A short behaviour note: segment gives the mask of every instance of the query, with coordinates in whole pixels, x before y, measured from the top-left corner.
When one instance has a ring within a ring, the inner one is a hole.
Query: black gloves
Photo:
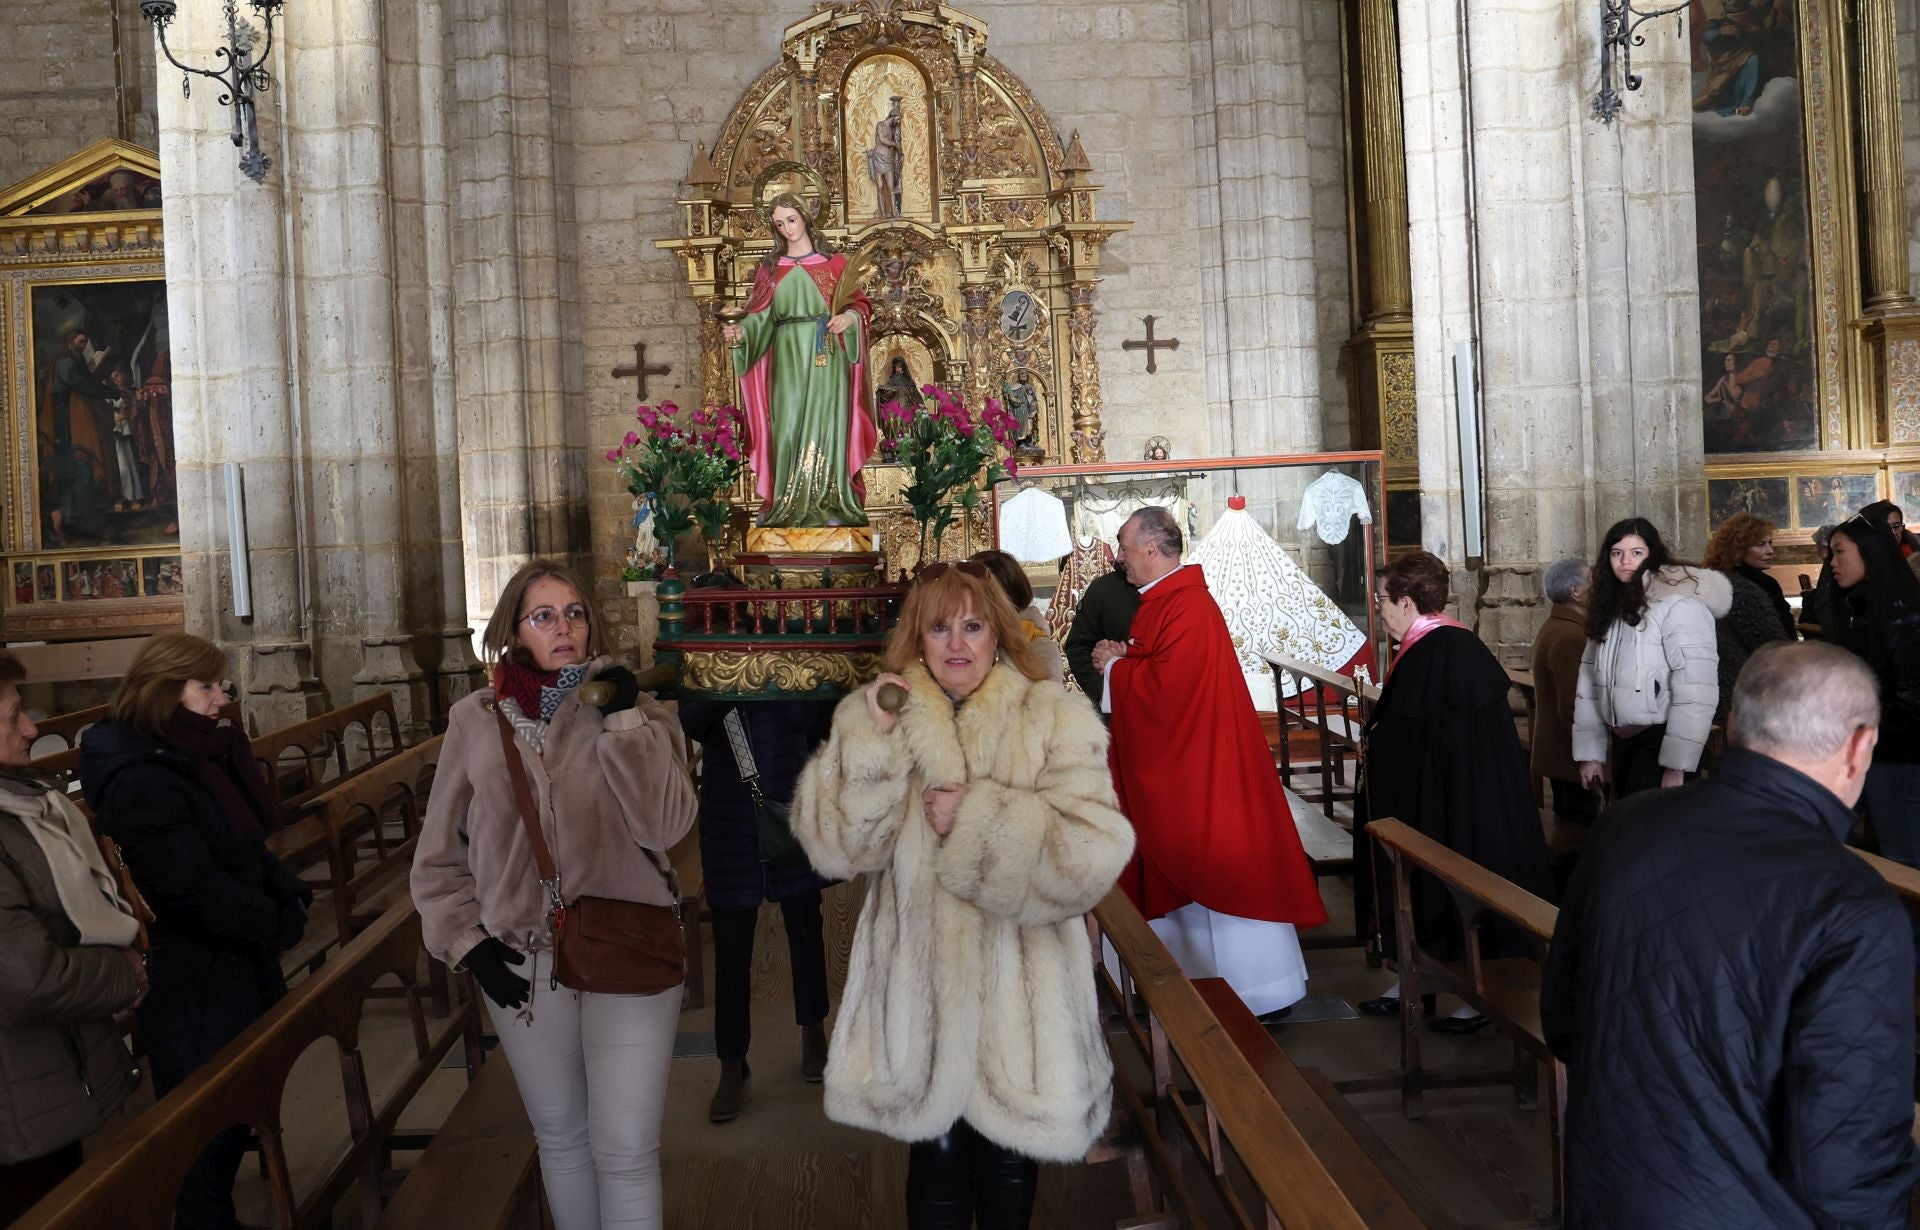
[[[639,685],[632,671],[625,667],[616,665],[609,668],[595,678],[594,682],[610,686],[613,690],[612,699],[598,706],[604,717],[633,707],[640,693]]]
[[[526,957],[495,938],[489,937],[481,941],[467,953],[461,964],[467,971],[471,972],[488,998],[502,1009],[520,1008],[528,999],[529,981],[513,973],[507,966],[524,964]]]
[[[303,940],[308,916],[305,908],[298,899],[282,902],[279,910],[278,927],[273,946],[275,953],[284,953],[297,946]]]

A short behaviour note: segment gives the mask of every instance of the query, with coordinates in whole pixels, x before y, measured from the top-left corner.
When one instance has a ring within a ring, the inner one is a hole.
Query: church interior
[[[1082,710],[1110,704],[1118,749],[1125,666],[1080,667],[1073,640],[1098,579],[1136,576],[1142,510],[1179,528],[1173,562],[1202,568],[1238,670],[1327,921],[1299,926],[1306,990],[1274,1014],[1193,965],[1120,887],[1077,912],[1112,1077],[1111,1115],[1081,1161],[1042,1160],[1030,1224],[1043,1230],[1607,1225],[1568,1216],[1567,1064],[1542,1027],[1541,974],[1556,905],[1406,825],[1368,828],[1368,735],[1404,633],[1383,617],[1388,569],[1425,552],[1445,568],[1448,621],[1471,630],[1505,673],[1503,712],[1523,749],[1537,740],[1536,637],[1557,608],[1555,562],[1605,563],[1609,524],[1644,517],[1677,561],[1701,561],[1718,526],[1765,523],[1789,639],[1816,639],[1832,529],[1878,502],[1920,508],[1920,0],[159,0],[12,5],[0,84],[0,628],[36,770],[74,807],[98,804],[83,747],[150,645],[183,633],[222,655],[225,708],[271,798],[264,847],[305,885],[305,929],[275,955],[285,992],[186,1080],[133,1089],[36,1203],[0,1206],[32,1230],[198,1225],[170,1203],[218,1135],[244,1125],[229,1226],[567,1226],[475,969],[436,949],[416,863],[447,782],[459,705],[502,684],[496,605],[540,559],[579,579],[594,648],[631,672],[632,713],[832,702],[896,671],[888,637],[919,587],[986,550],[1015,563],[1012,604]],[[842,1116],[804,1054],[794,913],[724,905],[709,834],[687,827],[667,849],[686,971],[658,1128],[664,1221],[670,1229],[968,1225],[905,1219],[919,1154]],[[1441,884],[1463,920],[1494,920],[1518,947],[1446,953],[1369,916],[1354,877]],[[819,873],[824,988],[835,1012],[859,987],[875,877]],[[716,760],[761,825],[763,897],[776,903],[759,786],[718,722],[693,752],[707,826]],[[1558,893],[1586,841],[1534,756],[1525,772]],[[722,1120],[715,1085],[746,1019],[757,1037],[751,1088]],[[1883,841],[1863,857],[1920,920],[1920,874]],[[108,1015],[136,1068],[148,1052],[133,1010]],[[1441,1005],[1394,1008],[1403,984]]]

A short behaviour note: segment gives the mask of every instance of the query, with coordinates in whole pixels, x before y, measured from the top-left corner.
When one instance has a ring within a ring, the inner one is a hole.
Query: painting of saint
[[[176,470],[171,411],[170,354],[164,283],[148,280],[105,283],[36,285],[31,293],[39,535],[42,547],[143,546],[177,542]]]
[[[161,185],[158,179],[124,167],[103,174],[74,190],[30,210],[35,215],[67,214],[148,209],[158,209],[161,205]]]
[[[38,602],[53,602],[58,600],[59,596],[57,568],[52,564],[38,564],[35,569],[35,579]]]
[[[185,590],[181,582],[181,565],[179,557],[148,557],[142,560],[142,578],[144,595],[151,597],[169,597],[181,595]]]
[[[1708,485],[1710,525],[1717,526],[1736,513],[1745,512],[1780,526],[1791,525],[1790,483],[1784,476],[1709,480]]]
[[[1865,506],[1878,498],[1877,481],[1874,474],[1804,476],[1798,480],[1798,524],[1806,530],[1845,521]]]
[[[34,569],[32,562],[14,562],[12,567],[13,585],[13,604],[18,605],[32,604],[35,599]]]
[[[1691,7],[1695,187],[1703,374],[1702,409],[1706,452],[1716,454],[1818,449],[1810,252],[1803,177],[1804,139],[1797,74],[1795,0],[1693,0]]]

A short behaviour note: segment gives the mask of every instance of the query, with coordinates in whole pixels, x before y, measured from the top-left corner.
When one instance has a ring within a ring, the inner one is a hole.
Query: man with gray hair
[[[1564,557],[1546,568],[1542,582],[1544,595],[1551,605],[1550,614],[1536,635],[1530,664],[1534,681],[1533,722],[1529,742],[1531,776],[1551,782],[1553,811],[1556,818],[1585,826],[1597,815],[1597,795],[1580,784],[1578,766],[1572,755],[1572,728],[1580,666],[1587,639],[1585,626],[1587,598],[1591,588],[1591,567],[1585,560]]]
[[[1636,795],[1602,816],[1588,839],[1561,910],[1543,974],[1540,1017],[1549,1042],[1568,1064],[1565,1225],[1569,1230],[1689,1227],[1906,1227],[1918,1155],[1912,1140],[1914,947],[1909,921],[1893,889],[1844,845],[1879,732],[1878,686],[1861,660],[1831,645],[1775,643],[1750,657],[1732,692],[1728,751],[1712,776],[1679,788]]]
[[[1120,883],[1190,978],[1221,977],[1263,1021],[1277,1021],[1305,994],[1307,973],[1295,927],[1321,925],[1327,917],[1222,612],[1210,594],[1201,567],[1181,565],[1183,535],[1168,510],[1150,505],[1133,514],[1119,529],[1119,563],[1141,597],[1125,641],[1103,640],[1094,646],[1092,662],[1107,677],[1101,706],[1112,714],[1112,764],[1118,797],[1137,834],[1136,854]]]

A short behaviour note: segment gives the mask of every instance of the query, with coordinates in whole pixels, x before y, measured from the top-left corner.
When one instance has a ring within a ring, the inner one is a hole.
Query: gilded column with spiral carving
[[[1859,0],[1857,23],[1860,53],[1859,111],[1863,197],[1866,205],[1865,263],[1865,307],[1870,311],[1914,304],[1910,288],[1895,0]]]
[[[1094,307],[1094,283],[1077,281],[1068,288],[1070,314],[1068,325],[1070,347],[1069,368],[1072,387],[1072,460],[1078,464],[1094,464],[1106,461],[1102,426],[1103,398],[1096,355],[1097,318]]]
[[[992,365],[992,339],[995,326],[992,287],[984,283],[961,287],[964,312],[963,330],[966,341],[968,365],[967,398],[971,406],[982,406],[989,395],[989,376]]]

